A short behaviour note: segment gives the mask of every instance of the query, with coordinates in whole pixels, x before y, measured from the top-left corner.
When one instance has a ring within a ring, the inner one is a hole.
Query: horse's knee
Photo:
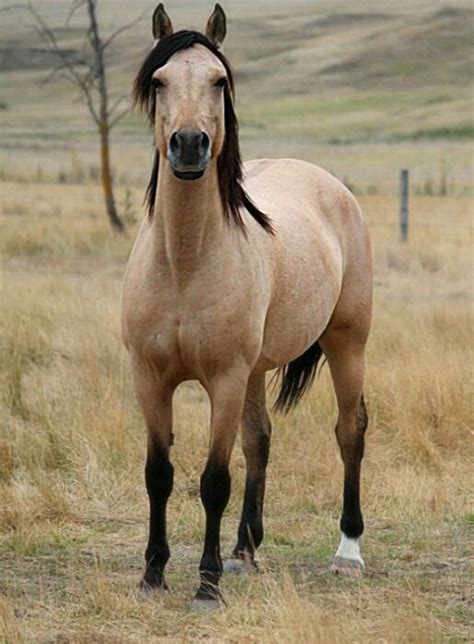
[[[200,489],[202,502],[207,513],[217,516],[223,515],[222,514],[229,500],[231,487],[231,481],[228,466],[214,463],[209,460],[201,477],[201,482]]]
[[[157,453],[148,455],[145,467],[145,480],[147,491],[150,497],[157,501],[166,501],[170,495],[173,487],[174,471],[173,466],[169,460],[167,455],[159,452]]]

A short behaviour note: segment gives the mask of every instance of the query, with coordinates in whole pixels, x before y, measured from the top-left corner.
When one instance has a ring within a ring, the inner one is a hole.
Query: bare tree
[[[57,57],[58,63],[44,81],[49,82],[59,75],[66,77],[79,91],[86,104],[91,117],[96,124],[100,140],[101,176],[107,214],[113,229],[122,232],[125,227],[117,212],[114,198],[110,154],[110,134],[115,125],[128,113],[130,107],[124,107],[122,95],[111,103],[107,80],[107,69],[105,59],[105,52],[115,38],[141,20],[143,13],[131,22],[117,29],[105,39],[101,37],[97,16],[98,0],[72,0],[72,5],[66,23],[67,25],[74,14],[82,8],[86,13],[88,20],[83,56],[73,55],[59,43],[55,30],[47,24],[35,7],[32,0],[27,0],[27,8],[35,18],[37,32],[47,46]]]

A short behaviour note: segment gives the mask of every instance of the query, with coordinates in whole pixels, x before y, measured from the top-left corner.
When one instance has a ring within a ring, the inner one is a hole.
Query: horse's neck
[[[210,167],[202,179],[194,181],[185,181],[175,178],[166,161],[160,169],[157,194],[154,211],[153,224],[157,257],[158,263],[167,265],[173,277],[180,281],[188,279],[208,258],[212,249],[216,247],[223,232],[224,222],[222,205],[219,193],[218,179],[215,167]]]

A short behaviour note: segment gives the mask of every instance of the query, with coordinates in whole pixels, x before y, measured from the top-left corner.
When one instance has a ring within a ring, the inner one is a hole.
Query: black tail
[[[318,342],[315,342],[300,356],[280,369],[282,379],[281,388],[277,399],[273,408],[286,414],[298,404],[302,397],[310,387],[315,378],[318,364],[323,352]]]

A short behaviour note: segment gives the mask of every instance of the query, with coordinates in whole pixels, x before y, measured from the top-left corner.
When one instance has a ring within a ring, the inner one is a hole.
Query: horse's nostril
[[[201,139],[200,146],[203,151],[207,151],[209,148],[210,144],[210,140],[208,135],[204,132],[202,132],[201,135]]]
[[[180,145],[178,137],[178,132],[174,132],[170,137],[169,146],[171,151],[175,152],[179,149]]]

